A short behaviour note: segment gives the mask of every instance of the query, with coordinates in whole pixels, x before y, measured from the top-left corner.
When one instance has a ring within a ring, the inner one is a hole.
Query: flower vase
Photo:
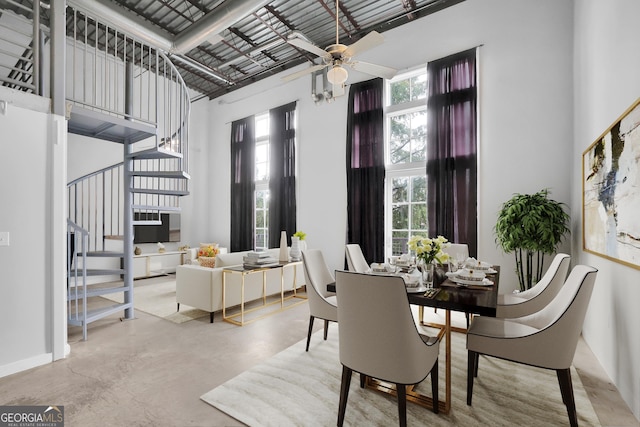
[[[286,231],[281,231],[280,249],[279,254],[279,261],[282,262],[288,262],[289,260],[289,256],[287,244],[287,235]]]
[[[291,260],[294,261],[300,261],[301,259],[301,255],[300,242],[299,237],[293,236],[292,237],[292,242],[290,252]]]
[[[429,288],[433,288],[434,279],[434,275],[435,265],[430,262],[428,263],[422,260],[421,260],[418,266],[422,274],[422,282],[425,287]]]

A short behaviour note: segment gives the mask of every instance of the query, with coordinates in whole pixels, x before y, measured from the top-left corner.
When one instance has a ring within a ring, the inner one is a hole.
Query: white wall
[[[637,75],[640,68],[640,51],[637,46],[640,35],[637,19],[640,14],[640,2],[633,0],[617,0],[605,2],[598,0],[575,0],[575,27],[574,62],[575,76],[573,162],[573,252],[581,262],[599,268],[598,276],[584,326],[583,334],[587,342],[635,415],[640,420],[640,312],[637,307],[640,300],[640,271],[582,251],[581,220],[581,205],[582,177],[581,164],[582,154],[640,95],[640,80]]]
[[[571,170],[565,166],[571,157],[572,121],[572,4],[570,0],[556,1],[468,0],[458,5],[384,33],[385,44],[361,55],[360,59],[405,70],[453,53],[480,45],[480,80],[479,257],[505,266],[502,290],[508,292],[517,287],[511,255],[502,254],[495,244],[493,228],[499,207],[515,193],[530,193],[549,188],[554,199],[570,204]],[[201,105],[202,101],[195,106],[197,121],[192,120],[192,138],[195,128],[207,127],[198,133],[208,144],[208,163],[204,167],[210,184],[203,188],[196,182],[193,186],[193,201],[205,197],[210,201],[205,221],[200,207],[189,238],[198,240],[193,231],[200,230],[207,239],[228,246],[229,228],[230,122],[298,99],[298,149],[299,159],[298,228],[308,233],[308,245],[323,250],[331,268],[343,268],[346,231],[346,95],[330,104],[313,105],[310,95],[310,76],[284,84],[279,77],[288,71]],[[192,141],[191,160],[204,153],[203,141]],[[350,83],[370,77],[351,71]],[[203,172],[192,162],[194,178]],[[569,239],[561,250],[569,251]]]
[[[0,100],[9,102],[6,113],[0,115],[0,129],[2,129],[0,165],[0,231],[10,233],[9,246],[0,246],[0,344],[0,377],[43,364],[64,356],[66,343],[64,260],[65,240],[64,196],[63,185],[66,172],[66,131],[64,119],[48,114],[49,100],[0,87]]]

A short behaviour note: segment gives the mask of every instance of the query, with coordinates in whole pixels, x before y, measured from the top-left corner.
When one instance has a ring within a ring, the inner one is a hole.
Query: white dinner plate
[[[467,285],[482,286],[492,286],[494,283],[486,278],[481,281],[479,280],[465,280],[455,276],[449,276],[450,279],[455,283],[467,286]]]
[[[423,293],[427,291],[427,288],[421,285],[422,286],[412,287],[406,287],[407,293]]]

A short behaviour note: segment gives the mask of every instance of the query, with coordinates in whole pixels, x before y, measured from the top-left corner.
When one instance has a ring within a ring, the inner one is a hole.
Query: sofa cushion
[[[216,257],[216,267],[226,267],[240,265],[243,263],[243,257],[247,254],[247,250],[242,252],[235,252],[224,254],[218,254]]]

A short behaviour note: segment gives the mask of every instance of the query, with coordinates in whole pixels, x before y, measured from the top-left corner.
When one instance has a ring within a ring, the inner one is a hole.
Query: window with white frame
[[[255,209],[254,240],[254,247],[257,249],[267,249],[269,236],[268,232],[269,224],[269,163],[269,113],[264,113],[255,116],[255,198],[254,203]]]
[[[426,202],[427,198],[426,173],[426,144],[427,122],[426,106],[427,88],[426,67],[400,75],[391,80],[386,81],[386,96],[385,109],[386,131],[385,149],[386,165],[385,214],[385,251],[388,256],[408,253],[407,243],[410,236],[414,234],[427,234],[428,223]]]

